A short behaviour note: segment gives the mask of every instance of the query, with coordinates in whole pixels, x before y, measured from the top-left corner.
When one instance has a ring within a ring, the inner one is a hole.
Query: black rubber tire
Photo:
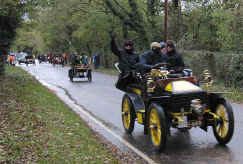
[[[219,144],[224,145],[228,143],[232,138],[234,131],[234,116],[231,104],[227,101],[223,99],[221,100],[220,100],[216,107],[216,109],[218,105],[223,105],[225,107],[227,115],[228,115],[228,122],[229,124],[227,133],[225,137],[222,137],[218,134],[216,129],[217,125],[213,125],[213,129],[214,135]],[[216,111],[215,112],[216,114]]]
[[[88,82],[92,82],[92,74],[90,70],[88,73]]]
[[[71,68],[68,73],[70,81],[73,82],[73,70]]]
[[[133,132],[135,123],[136,116],[134,108],[132,103],[128,95],[125,94],[123,97],[122,102],[122,108],[121,110],[122,114],[122,118],[123,126],[126,132],[126,133],[131,134]],[[124,120],[124,113],[123,115],[124,108],[124,104],[126,100],[128,101],[129,111],[128,115],[129,113],[130,115],[130,120],[129,127],[126,127]]]
[[[153,103],[149,106],[148,121],[149,135],[152,143],[156,151],[160,152],[164,150],[166,146],[167,137],[168,133],[168,129],[167,125],[166,116],[163,108],[159,105]],[[151,118],[152,111],[155,112],[157,112],[158,119],[160,124],[160,131],[161,133],[159,134],[160,138],[160,142],[157,144],[155,144],[154,137],[151,136],[155,136],[151,133],[153,133],[153,131],[151,127],[152,126],[154,126],[151,123],[152,116]]]

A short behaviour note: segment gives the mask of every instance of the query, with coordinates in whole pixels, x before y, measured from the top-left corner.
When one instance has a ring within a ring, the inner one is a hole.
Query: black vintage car
[[[47,55],[39,55],[38,58],[39,63],[46,62],[47,60]]]
[[[124,128],[127,133],[131,133],[133,132],[136,120],[140,124],[144,125],[144,134],[149,134],[153,145],[157,151],[161,151],[165,149],[166,143],[170,133],[170,128],[176,128],[183,131],[191,129],[193,127],[199,127],[207,132],[208,127],[212,127],[214,135],[219,143],[223,145],[227,144],[232,138],[234,130],[234,117],[231,105],[227,100],[218,93],[207,92],[199,86],[195,77],[189,75],[185,77],[183,74],[171,74],[166,68],[166,64],[162,64],[159,66],[155,67],[150,71],[146,73],[137,70],[132,73],[136,83],[128,85],[127,90],[123,97],[121,114]],[[211,79],[208,83],[206,84],[211,84]],[[208,79],[209,76],[206,74]]]
[[[25,55],[25,60],[26,58],[25,63],[26,65],[31,64],[35,64],[35,57],[34,59],[33,55],[27,55],[26,57]]]
[[[71,82],[73,82],[73,79],[76,78],[87,78],[88,82],[92,82],[92,70],[88,65],[78,64],[76,65],[75,65],[69,70],[68,75]]]

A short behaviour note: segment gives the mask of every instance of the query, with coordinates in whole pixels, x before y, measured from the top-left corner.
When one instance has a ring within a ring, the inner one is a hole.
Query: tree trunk
[[[108,52],[108,47],[105,47],[104,52],[103,56],[104,54],[104,66],[105,68],[109,68],[109,64],[110,58],[109,60],[108,54],[109,50]]]
[[[215,56],[213,53],[209,53],[208,55],[207,53],[207,57],[209,68],[209,69],[213,77],[216,77],[216,63],[215,65],[216,61]]]
[[[122,29],[123,31],[123,39],[125,39],[125,41],[128,37],[128,30],[127,25],[123,23]]]
[[[90,46],[89,43],[86,45],[88,52],[89,55],[87,56],[92,56],[92,51]]]
[[[3,77],[5,74],[5,64],[7,51],[6,48],[0,47],[0,77]]]
[[[0,15],[0,76],[4,76],[5,74],[5,67],[4,69],[5,63],[10,46],[10,45],[14,39],[16,32],[15,31],[19,23],[20,19],[19,19],[17,11],[15,11],[15,7],[17,7],[15,6],[9,9],[9,16],[4,15]]]

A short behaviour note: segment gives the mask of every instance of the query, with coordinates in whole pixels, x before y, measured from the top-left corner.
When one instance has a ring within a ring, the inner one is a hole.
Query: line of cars
[[[18,63],[19,65],[24,64],[28,65],[29,64],[35,64],[35,57],[34,59],[33,55],[28,54],[24,52],[19,52],[21,53],[10,53],[7,58],[7,61],[5,62],[10,63],[9,58],[10,60],[10,56],[13,56],[14,58],[14,64]]]

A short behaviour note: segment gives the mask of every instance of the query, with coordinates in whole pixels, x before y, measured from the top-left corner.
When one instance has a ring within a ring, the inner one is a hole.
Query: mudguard
[[[216,92],[210,92],[212,93],[208,93],[208,100],[210,109],[214,112],[215,109],[217,104],[220,102],[218,101],[226,101],[225,98],[220,94],[222,93]]]
[[[126,93],[126,94],[130,99],[133,105],[135,112],[139,111],[140,110],[145,110],[145,106],[143,101],[141,97],[141,96],[138,95],[133,93]]]

